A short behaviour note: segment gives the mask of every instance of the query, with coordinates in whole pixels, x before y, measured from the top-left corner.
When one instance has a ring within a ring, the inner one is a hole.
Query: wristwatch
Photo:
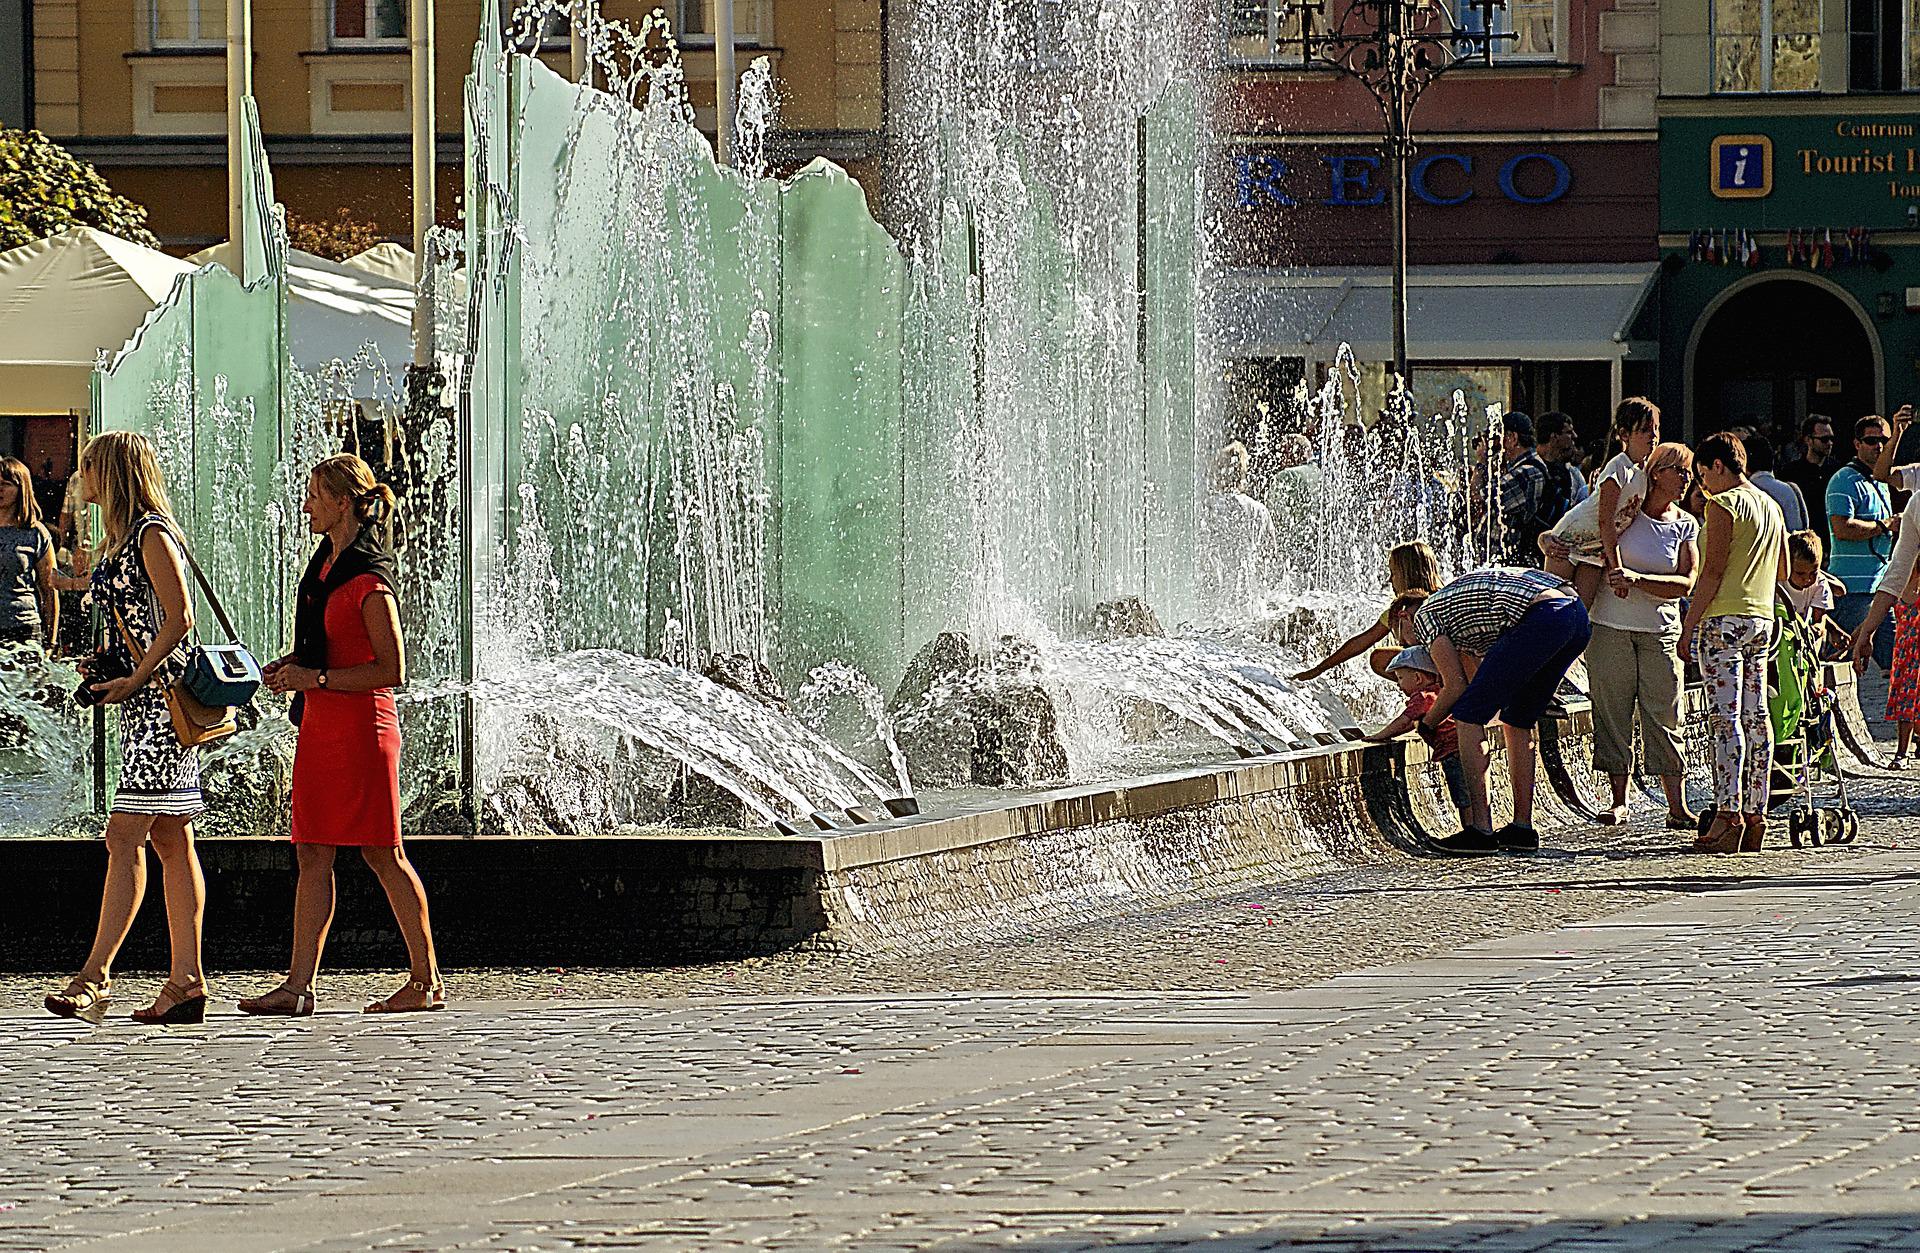
[[[316,683],[318,688],[325,689],[328,687],[328,672],[325,668],[318,671]]]

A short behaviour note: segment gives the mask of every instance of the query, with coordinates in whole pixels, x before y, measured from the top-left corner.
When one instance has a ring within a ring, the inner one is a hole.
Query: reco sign
[[[1572,174],[1564,160],[1543,151],[1515,154],[1498,167],[1497,187],[1504,198],[1522,205],[1549,205],[1563,198],[1571,188]],[[1473,198],[1474,157],[1458,153],[1435,153],[1416,160],[1408,169],[1408,189],[1415,199],[1434,206],[1458,205]],[[1328,195],[1315,203],[1352,207],[1375,206],[1384,203],[1387,193],[1379,156],[1338,155],[1318,157],[1326,168]],[[1237,155],[1237,203],[1244,208],[1264,202],[1290,208],[1301,203],[1284,187],[1290,171],[1287,162],[1271,156]]]

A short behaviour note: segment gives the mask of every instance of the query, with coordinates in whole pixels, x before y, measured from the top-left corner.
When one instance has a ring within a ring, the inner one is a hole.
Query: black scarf
[[[397,596],[398,590],[396,564],[392,553],[380,546],[370,527],[363,526],[352,544],[326,568],[333,549],[332,539],[323,540],[310,560],[299,585],[295,613],[293,658],[298,665],[317,670],[327,667],[327,643],[325,629],[325,609],[332,592],[361,575],[372,574]],[[304,708],[304,694],[296,694],[290,716],[295,726],[299,725]]]

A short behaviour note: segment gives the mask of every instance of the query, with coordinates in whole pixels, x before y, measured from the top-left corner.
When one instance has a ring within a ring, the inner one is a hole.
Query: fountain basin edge
[[[573,837],[419,836],[407,848],[428,887],[443,964],[450,968],[655,965],[738,959],[796,948],[906,954],[986,939],[1016,937],[1184,896],[1293,879],[1353,866],[1431,855],[1430,839],[1454,829],[1438,765],[1423,743],[1343,744],[1026,796],[1004,806],[950,816],[895,819],[855,829],[793,836],[716,830]],[[85,952],[96,910],[105,849],[94,839],[0,839],[0,872],[40,890],[19,895],[0,939],[0,970],[62,972]],[[199,843],[207,879],[206,958],[214,969],[278,969],[285,964],[291,914],[294,856],[282,838],[229,837]],[[373,876],[346,849],[338,864],[339,904],[326,962],[338,968],[402,968],[404,950]],[[1544,744],[1538,823],[1544,833],[1586,820],[1590,717],[1578,704]],[[128,970],[163,968],[166,947],[157,865],[153,865],[146,902],[119,966]],[[1704,760],[1704,708],[1697,690],[1689,693],[1689,758]],[[1849,674],[1834,672],[1846,726],[1864,727]],[[1505,771],[1489,771],[1499,809]],[[1554,756],[1569,767],[1554,780]],[[1862,741],[1846,736],[1857,759]]]

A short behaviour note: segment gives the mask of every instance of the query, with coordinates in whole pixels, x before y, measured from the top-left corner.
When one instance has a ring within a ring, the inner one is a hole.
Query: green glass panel
[[[781,195],[781,416],[779,449],[778,562],[783,649],[798,663],[841,658],[874,675],[892,676],[902,663],[903,635],[902,319],[907,305],[906,263],[891,238],[871,219],[863,189],[839,168],[817,160],[786,186]]]

